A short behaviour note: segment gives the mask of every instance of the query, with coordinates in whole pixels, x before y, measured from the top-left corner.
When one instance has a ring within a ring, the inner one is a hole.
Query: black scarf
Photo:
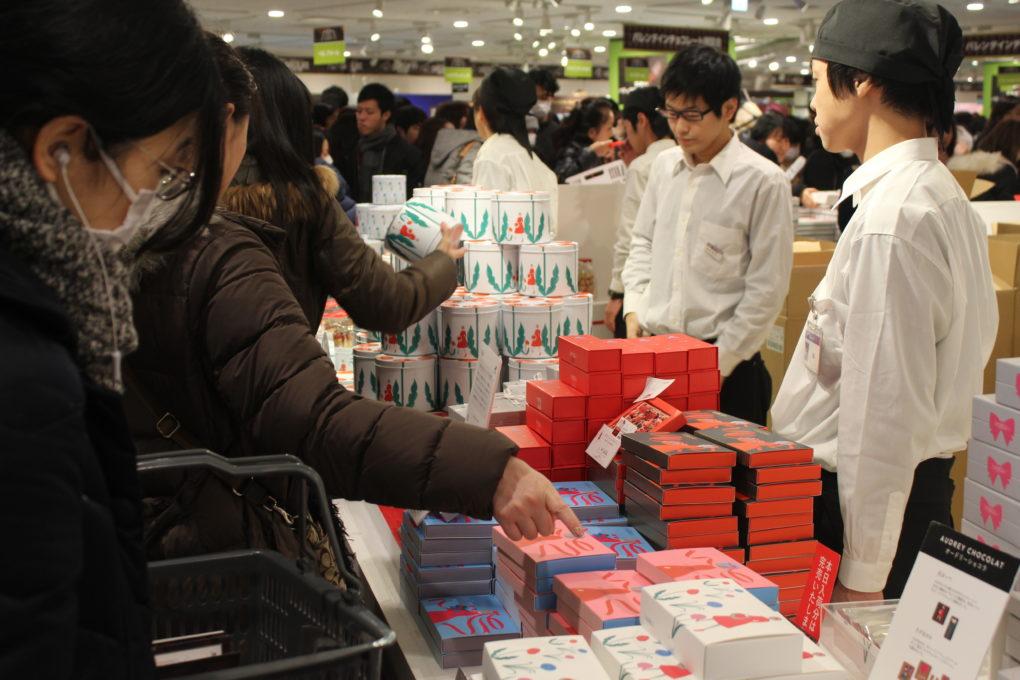
[[[361,202],[370,202],[372,194],[372,177],[377,174],[381,174],[385,172],[384,168],[386,148],[397,134],[394,126],[388,125],[379,132],[361,138],[358,143],[359,171],[358,175],[359,179],[360,198]]]

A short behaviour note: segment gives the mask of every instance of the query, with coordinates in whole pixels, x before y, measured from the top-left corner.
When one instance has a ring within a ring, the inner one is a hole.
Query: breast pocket
[[[702,222],[692,243],[691,262],[692,268],[711,280],[729,280],[737,278],[744,274],[746,256],[748,249],[745,235],[742,229],[724,226],[708,222]]]
[[[818,368],[818,382],[828,389],[837,385],[841,376],[843,352],[843,342],[847,305],[829,298],[818,299],[812,298],[811,304],[812,310],[808,320],[809,324],[814,324],[820,332],[821,344]]]

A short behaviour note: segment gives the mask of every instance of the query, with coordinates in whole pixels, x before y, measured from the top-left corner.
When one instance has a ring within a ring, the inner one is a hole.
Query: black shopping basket
[[[221,631],[236,662],[234,667],[180,676],[189,680],[228,680],[246,678],[282,678],[379,679],[384,648],[395,642],[395,634],[362,605],[357,578],[351,573],[350,556],[337,539],[322,481],[316,472],[291,455],[229,459],[207,451],[194,450],[139,456],[139,474],[204,468],[236,483],[253,478],[287,477],[303,483],[302,495],[309,510],[315,509],[334,549],[340,571],[348,589],[342,590],[322,579],[306,561],[291,561],[272,551],[247,550],[160,561],[149,563],[153,639],[165,639]],[[297,515],[303,524],[308,512]],[[307,503],[310,494],[315,507]]]

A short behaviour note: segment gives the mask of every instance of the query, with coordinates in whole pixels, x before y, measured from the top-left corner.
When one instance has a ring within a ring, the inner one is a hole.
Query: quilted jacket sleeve
[[[196,267],[192,288],[202,286],[206,296],[193,296],[202,307],[199,316],[213,379],[235,422],[257,452],[294,454],[319,471],[331,496],[409,507],[463,513],[479,517],[491,516],[493,495],[509,457],[516,453],[513,443],[498,433],[358,397],[339,386],[333,366],[308,330],[307,322],[270,253],[251,233],[241,232],[227,246],[208,249]]]

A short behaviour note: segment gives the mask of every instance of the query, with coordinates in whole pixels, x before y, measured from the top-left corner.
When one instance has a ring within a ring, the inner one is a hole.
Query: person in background
[[[449,121],[454,129],[462,130],[465,129],[473,129],[473,115],[470,103],[463,101],[449,101],[441,104],[436,108],[435,116]]]
[[[430,153],[428,167],[425,180],[425,185],[446,184],[470,184],[474,173],[474,163],[482,142],[472,123],[469,128],[455,129],[448,121],[440,120],[448,124],[438,130]]]
[[[324,132],[328,132],[336,122],[340,113],[340,109],[333,106],[326,101],[321,101],[313,105],[312,112],[313,125]]]
[[[614,159],[613,130],[616,115],[614,105],[610,100],[601,97],[585,99],[575,107],[558,132],[558,147],[557,158],[554,168],[558,179],[562,184],[568,178]]]
[[[327,168],[335,174],[338,185],[334,195],[347,216],[353,223],[356,219],[356,203],[349,195],[349,186],[333,163],[333,159],[330,153],[329,143],[327,137],[321,129],[313,127],[313,141],[314,165]]]
[[[559,90],[559,85],[553,73],[546,69],[537,68],[528,71],[528,75],[535,85],[536,97],[536,102],[529,113],[538,121],[539,126],[535,137],[534,150],[545,164],[551,168],[555,165],[557,150],[557,141],[560,124],[552,109],[556,94]]]
[[[222,204],[228,210],[271,223],[285,230],[286,237],[274,251],[280,261],[280,268],[313,331],[319,327],[328,297],[333,296],[360,328],[395,333],[405,329],[445,301],[456,287],[457,260],[464,254],[458,246],[460,229],[446,229],[437,250],[397,274],[365,243],[335,201],[335,174],[326,168],[313,166],[309,91],[280,59],[260,49],[245,47],[237,50],[255,78],[260,98],[251,126],[248,153],[230,188],[223,193]]]
[[[137,337],[128,290],[130,263],[122,244],[137,238],[147,252],[169,251],[188,239],[212,215],[222,175],[222,86],[215,61],[195,14],[180,0],[35,0],[0,4],[0,61],[5,68],[0,97],[0,526],[7,546],[0,564],[0,677],[63,680],[130,680],[155,677],[151,645],[152,621],[136,455],[123,414],[121,360],[135,350]]]
[[[759,352],[786,297],[792,264],[793,221],[790,184],[781,168],[746,147],[731,128],[741,94],[741,75],[736,63],[726,54],[699,44],[676,53],[663,75],[660,88],[665,100],[664,111],[679,147],[662,151],[654,162],[634,225],[630,252],[622,274],[627,335],[683,333],[717,345],[722,384],[721,411],[765,426],[771,395],[771,380]]]
[[[356,113],[359,138],[356,149],[356,177],[352,179],[355,198],[358,202],[370,202],[372,195],[372,177],[377,174],[404,174],[407,178],[407,198],[411,196],[414,188],[421,186],[425,171],[425,162],[417,148],[401,137],[392,124],[391,119],[394,108],[394,95],[387,87],[378,83],[370,83],[362,88],[359,93]]]
[[[396,109],[393,115],[393,123],[399,135],[410,144],[417,146],[418,139],[421,131],[421,126],[427,117],[426,113],[418,107],[413,105],[408,105]]]
[[[954,79],[963,58],[963,36],[958,22],[946,8],[924,0],[844,0],[830,9],[819,28],[811,64],[816,88],[811,107],[825,148],[832,152],[851,151],[864,161],[843,185],[840,201],[857,201],[857,209],[840,239],[822,281],[812,294],[810,314],[771,412],[775,432],[812,448],[823,469],[823,491],[814,503],[817,539],[842,556],[833,601],[899,599],[931,521],[952,525],[953,452],[965,448],[971,429],[971,399],[982,390],[983,370],[997,335],[998,315],[988,256],[986,227],[949,171],[938,160],[938,138],[953,126]]]
[[[474,95],[474,122],[482,142],[475,159],[471,183],[491,190],[520,192],[543,191],[550,195],[552,222],[550,228],[555,234],[558,200],[558,187],[555,174],[540,160],[528,143],[525,117],[536,101],[533,83],[521,69],[499,67],[483,80]]]
[[[758,119],[743,141],[756,152],[774,163],[781,165],[786,161],[792,149],[796,149],[799,156],[799,145],[794,148],[793,139],[793,123],[787,122],[787,118],[777,113],[771,112],[763,115]]]
[[[968,154],[954,157],[948,160],[948,167],[952,170],[976,172],[979,178],[992,182],[993,187],[973,199],[981,201],[1013,201],[1020,192],[1020,178],[1017,173],[1020,162],[1020,119],[1003,118],[997,125],[982,135],[975,150]]]
[[[340,111],[348,108],[349,102],[349,97],[346,91],[337,85],[333,85],[326,88],[320,95],[320,101],[327,104]]]
[[[621,313],[623,305],[624,289],[622,275],[630,250],[634,222],[644,194],[652,164],[661,152],[675,147],[676,143],[667,120],[659,111],[665,106],[661,93],[654,87],[644,87],[635,89],[624,97],[622,114],[626,143],[621,155],[632,158],[628,166],[626,184],[618,229],[614,246],[613,265],[609,290],[610,299],[606,306],[604,317],[605,326],[617,337],[626,338],[626,327]]]
[[[433,116],[426,119],[421,125],[419,136],[416,143],[424,158],[430,159],[437,137],[441,130],[446,129],[453,129],[453,124],[446,120],[437,116]],[[425,186],[432,186],[428,181],[429,171],[432,165],[428,164],[426,170],[426,179],[424,183]]]
[[[848,150],[838,153],[832,153],[823,148],[819,148],[807,156],[805,165],[802,171],[800,183],[803,187],[800,196],[801,205],[806,208],[815,209],[821,207],[812,195],[818,191],[832,191],[841,189],[844,183],[861,164],[852,151]],[[837,212],[837,220],[840,230],[845,229],[855,210],[852,200],[838,203]]]

